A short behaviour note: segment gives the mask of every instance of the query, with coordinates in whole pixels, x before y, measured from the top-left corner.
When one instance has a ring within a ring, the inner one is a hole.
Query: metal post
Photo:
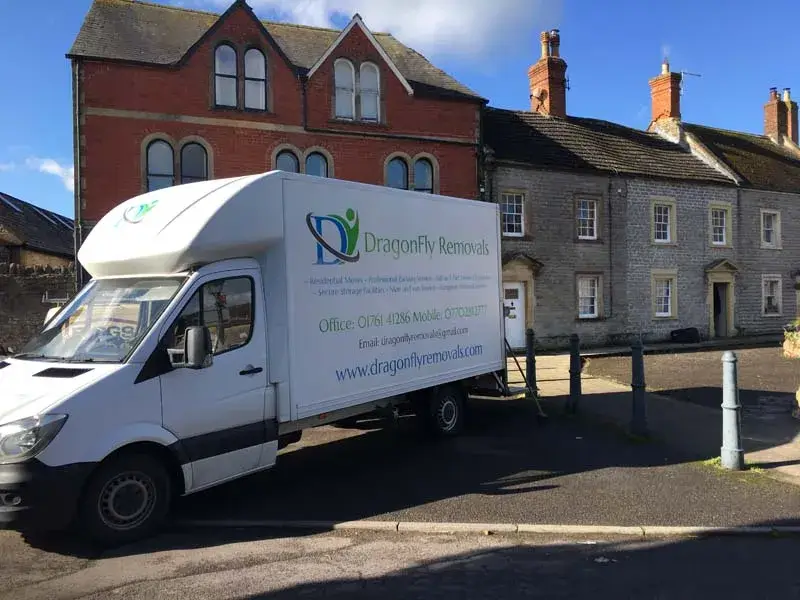
[[[580,340],[577,334],[570,335],[570,365],[569,369],[570,377],[570,390],[569,399],[566,408],[567,413],[577,413],[579,401],[581,396],[581,381]]]
[[[737,358],[734,352],[728,351],[722,355],[723,369],[723,389],[722,412],[723,419],[722,431],[721,463],[723,468],[731,470],[744,470],[744,452],[741,446],[741,406],[739,401],[737,377]]]
[[[646,405],[645,392],[646,388],[643,353],[643,345],[641,339],[636,339],[631,346],[632,374],[631,382],[632,394],[632,409],[630,427],[630,433],[637,436],[644,437],[648,436],[648,431],[646,415]]]
[[[533,329],[529,328],[526,331],[526,377],[528,386],[532,393],[537,393],[538,389],[536,375],[535,341],[535,337]]]

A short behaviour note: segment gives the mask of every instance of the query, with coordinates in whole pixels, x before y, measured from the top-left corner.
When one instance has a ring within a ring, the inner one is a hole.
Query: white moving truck
[[[135,197],[114,208],[92,229],[77,258],[93,278],[18,355],[0,361],[0,521],[13,528],[59,528],[76,520],[91,537],[114,544],[150,535],[167,514],[171,498],[199,491],[275,465],[280,446],[298,440],[301,430],[408,402],[433,430],[445,435],[457,434],[463,425],[465,400],[473,389],[501,388],[505,370],[498,207],[493,204],[274,171],[270,173],[175,186]]]

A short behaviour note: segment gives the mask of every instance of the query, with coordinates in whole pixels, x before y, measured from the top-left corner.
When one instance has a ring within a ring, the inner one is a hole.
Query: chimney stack
[[[652,122],[665,118],[681,120],[680,105],[680,89],[682,78],[681,73],[671,73],[668,59],[665,58],[662,63],[660,75],[649,80],[651,92],[651,104]]]
[[[771,87],[769,93],[769,100],[764,106],[764,134],[778,142],[785,138],[790,138],[796,145],[798,141],[798,104],[791,99],[791,88],[784,88],[782,96],[779,96],[777,87]]]
[[[566,117],[566,63],[560,56],[560,32],[556,28],[548,32],[542,32],[540,36],[541,48],[541,57],[528,71],[531,111],[546,115],[562,117]]]

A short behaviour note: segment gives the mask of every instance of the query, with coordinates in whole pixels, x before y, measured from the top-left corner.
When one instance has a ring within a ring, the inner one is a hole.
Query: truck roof
[[[267,173],[185,184],[149,192],[129,199],[109,211],[92,230],[78,252],[78,260],[92,277],[109,277],[142,274],[161,274],[183,272],[195,266],[222,259],[254,256],[282,237],[280,181],[291,174],[279,171],[272,171]]]

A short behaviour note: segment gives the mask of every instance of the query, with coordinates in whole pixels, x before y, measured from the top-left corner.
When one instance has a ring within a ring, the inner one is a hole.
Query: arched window
[[[146,151],[146,161],[147,191],[151,191],[169,187],[175,185],[174,170],[174,157],[173,150],[170,144],[163,140],[154,140],[148,144]]]
[[[305,166],[305,173],[309,175],[324,177],[328,177],[328,165],[326,157],[322,154],[318,152],[313,152],[307,156]]]
[[[398,157],[393,159],[388,163],[387,170],[387,183],[388,187],[403,189],[409,189],[408,167],[405,161],[401,158]]]
[[[364,63],[360,66],[359,89],[360,93],[361,119],[368,121],[379,121],[380,109],[380,80],[378,67],[371,63]]]
[[[215,101],[217,106],[237,106],[237,58],[236,51],[229,45],[224,44],[217,47],[215,54]]]
[[[263,53],[257,49],[251,49],[246,52],[244,69],[245,79],[245,109],[266,110],[266,61]]]
[[[291,150],[283,150],[276,156],[276,169],[295,173],[299,173],[299,161],[296,155]]]
[[[352,63],[345,59],[338,59],[335,63],[334,71],[335,83],[335,117],[340,118],[354,119],[355,111],[355,71]]]
[[[433,193],[434,189],[433,174],[433,167],[429,159],[421,158],[415,161],[414,168],[414,189],[417,191],[429,193]]]
[[[206,150],[200,143],[192,142],[183,146],[181,150],[181,159],[180,163],[181,183],[189,183],[197,181],[203,181],[208,179],[208,158]]]

